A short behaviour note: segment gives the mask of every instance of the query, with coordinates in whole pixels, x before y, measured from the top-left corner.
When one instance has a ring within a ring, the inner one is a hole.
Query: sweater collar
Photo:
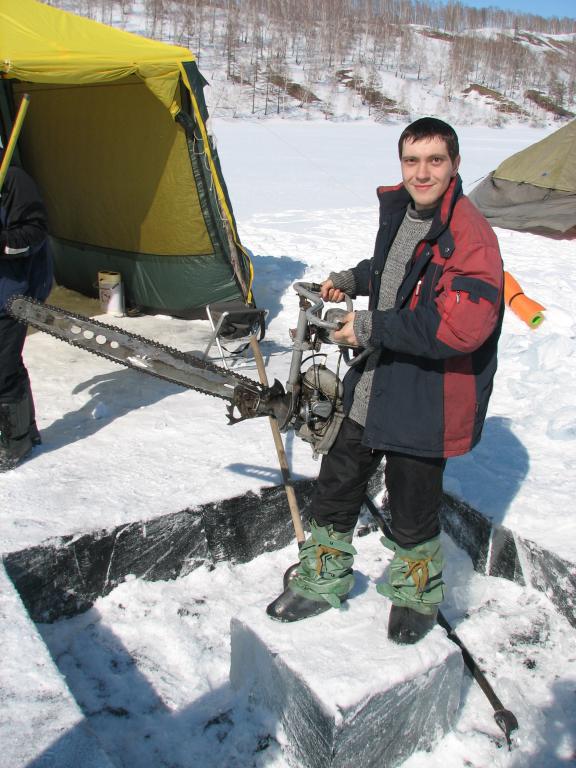
[[[458,173],[451,181],[446,191],[442,197],[435,211],[431,227],[426,239],[434,239],[447,227],[456,202],[462,194],[462,180]],[[377,194],[380,201],[381,213],[389,215],[406,211],[412,200],[404,185],[401,183],[391,187],[378,187]]]

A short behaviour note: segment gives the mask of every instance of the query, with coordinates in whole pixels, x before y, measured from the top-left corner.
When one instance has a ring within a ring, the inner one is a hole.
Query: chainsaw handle
[[[360,353],[354,356],[351,356],[350,349],[349,347],[341,347],[342,353],[345,364],[349,367],[357,366],[360,362],[364,361],[371,353],[375,351],[375,348],[371,347],[367,347],[363,349]]]
[[[317,314],[323,309],[324,301],[320,295],[321,285],[317,283],[297,282],[292,286],[298,295],[307,299],[312,303],[312,306],[306,310],[306,315],[307,319],[310,324],[330,330],[339,330],[342,324],[324,320]],[[353,304],[350,297],[346,294],[345,298],[347,311],[349,312],[353,311]]]
[[[312,302],[312,306],[305,310],[306,319],[308,323],[331,331],[341,329],[342,323],[322,319],[319,315],[324,305],[324,302],[320,295],[321,285],[317,283],[297,282],[292,286],[298,295]],[[366,359],[370,353],[375,350],[371,347],[364,348],[358,355],[351,356],[350,349],[346,347],[341,347],[344,361],[348,367],[354,367]],[[353,305],[350,297],[346,294],[345,299],[348,313],[353,311]]]

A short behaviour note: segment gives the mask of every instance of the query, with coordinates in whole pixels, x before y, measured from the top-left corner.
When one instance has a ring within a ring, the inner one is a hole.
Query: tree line
[[[540,93],[561,109],[576,103],[576,19],[550,18],[493,8],[479,9],[452,2],[443,4],[418,0],[222,0],[143,0],[146,34],[157,39],[169,39],[194,51],[200,62],[208,55],[213,63],[216,56],[223,60],[228,79],[252,88],[254,109],[264,101],[266,111],[279,110],[286,93],[307,102],[314,100],[314,84],[329,79],[335,88],[343,82],[356,88],[363,97],[378,99],[383,71],[393,72],[397,77],[424,79],[442,86],[447,100],[469,86],[494,92],[496,98],[527,102],[529,92]],[[52,3],[112,24],[119,15],[126,20],[142,5],[130,0],[48,0]],[[443,47],[442,64],[433,68],[428,51],[431,38]],[[299,84],[289,81],[290,64],[302,69]],[[565,35],[560,40],[546,35]]]

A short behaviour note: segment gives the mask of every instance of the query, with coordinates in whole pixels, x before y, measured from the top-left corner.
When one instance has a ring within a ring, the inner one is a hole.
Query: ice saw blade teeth
[[[259,395],[263,390],[262,385],[250,378],[232,372],[195,356],[127,331],[121,328],[22,296],[13,296],[5,307],[18,320],[67,343],[110,361],[200,393],[230,402],[234,397],[236,386]],[[201,377],[203,372],[211,372],[222,380],[222,389],[227,390],[226,394],[215,392],[182,380],[182,377],[173,377],[165,371],[155,370],[155,364],[165,367],[172,365],[173,370],[181,373],[189,367],[191,376]],[[140,352],[141,348],[151,350],[150,356]],[[155,359],[159,352],[162,359]]]

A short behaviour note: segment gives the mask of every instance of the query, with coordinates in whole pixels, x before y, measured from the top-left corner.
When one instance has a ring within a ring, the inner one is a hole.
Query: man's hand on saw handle
[[[357,346],[358,342],[354,332],[353,326],[355,314],[354,312],[350,312],[343,317],[342,324],[339,330],[333,332],[333,337],[336,342],[348,346]],[[320,293],[323,300],[328,302],[339,303],[345,301],[346,295],[342,290],[335,288],[331,279],[327,279],[321,284]]]

